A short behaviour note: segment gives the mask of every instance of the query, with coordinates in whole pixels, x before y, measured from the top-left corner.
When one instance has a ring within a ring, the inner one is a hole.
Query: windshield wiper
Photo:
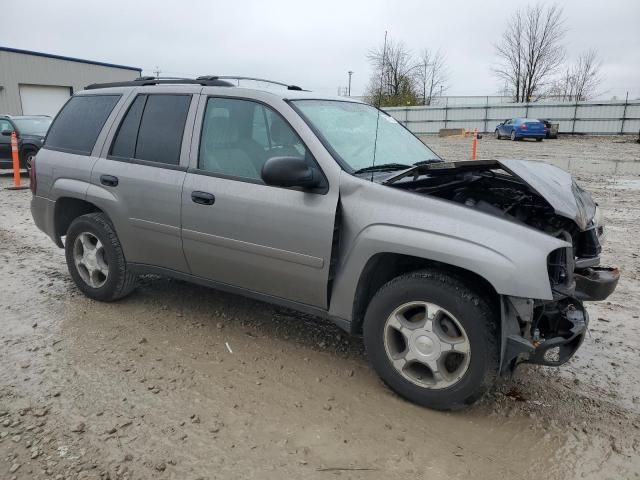
[[[405,169],[412,168],[412,166],[404,164],[396,163],[388,163],[386,164],[374,165],[367,167],[362,168],[352,172],[357,175],[358,174],[369,172],[386,171],[392,171]]]
[[[419,161],[413,164],[415,166],[419,166],[431,164],[436,163],[441,163],[444,161],[441,159],[427,159],[429,160],[425,160]]]

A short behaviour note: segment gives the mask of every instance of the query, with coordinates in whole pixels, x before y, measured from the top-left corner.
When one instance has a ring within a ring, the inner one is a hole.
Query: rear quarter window
[[[69,100],[57,116],[50,128],[45,143],[45,148],[83,155],[90,155],[97,139],[108,117],[119,99],[120,95],[85,95],[73,97]]]

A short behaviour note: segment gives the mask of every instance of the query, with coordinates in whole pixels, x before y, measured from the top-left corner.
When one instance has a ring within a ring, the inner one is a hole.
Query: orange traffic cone
[[[8,190],[19,190],[28,189],[29,187],[25,185],[21,185],[19,158],[18,142],[16,133],[14,130],[11,134],[11,145],[13,169],[13,173],[14,185],[11,187],[7,187]]]

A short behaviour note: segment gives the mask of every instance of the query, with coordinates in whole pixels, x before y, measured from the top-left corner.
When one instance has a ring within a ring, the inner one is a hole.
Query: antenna
[[[374,144],[373,160],[372,167],[375,166],[377,146],[378,130],[379,126],[380,110],[382,94],[383,80],[385,64],[386,57],[387,35],[387,31],[385,31],[384,43],[383,48],[383,54],[381,70],[380,79],[380,83],[378,95],[378,99],[376,124],[376,128]],[[371,182],[373,182],[374,173],[372,169],[371,174]]]

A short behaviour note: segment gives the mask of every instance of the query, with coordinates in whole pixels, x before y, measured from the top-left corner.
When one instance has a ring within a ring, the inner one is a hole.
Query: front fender
[[[375,255],[388,253],[410,256],[455,266],[475,273],[490,283],[498,294],[524,298],[553,299],[547,269],[547,257],[553,250],[567,246],[566,242],[526,226],[443,200],[400,190],[353,177],[345,174],[342,178],[341,193],[342,217],[340,259],[332,285],[330,314],[351,321],[359,281],[367,264]]]
[[[547,269],[547,256],[554,249],[563,245],[562,241],[554,242],[552,249],[547,246],[539,248],[528,244],[527,253],[514,258],[472,240],[432,232],[400,227],[392,225],[372,225],[360,233],[336,275],[330,313],[341,318],[351,319],[353,305],[359,280],[369,260],[377,254],[386,253],[406,255],[439,262],[468,270],[487,280],[499,294],[528,298],[553,299]]]

